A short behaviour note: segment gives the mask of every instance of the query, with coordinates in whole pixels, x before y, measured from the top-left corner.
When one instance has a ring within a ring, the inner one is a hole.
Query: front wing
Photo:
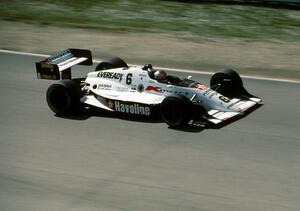
[[[223,122],[234,117],[243,115],[252,108],[253,108],[259,104],[262,100],[260,98],[254,97],[252,97],[246,100],[242,100],[237,98],[235,98],[231,100],[232,104],[230,106],[232,109],[233,107],[235,111],[223,111],[215,109],[210,109],[207,113],[208,115],[206,119],[211,122],[215,124],[218,124]]]

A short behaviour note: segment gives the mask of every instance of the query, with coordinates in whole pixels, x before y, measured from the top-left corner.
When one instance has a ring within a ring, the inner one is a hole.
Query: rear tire
[[[223,95],[227,97],[233,97],[240,93],[243,89],[244,91],[242,79],[241,78],[237,72],[231,69],[226,69],[216,73],[211,77],[210,84],[211,89],[212,89]]]
[[[78,110],[79,109],[80,101],[80,86],[75,82],[71,80],[62,80],[57,83],[50,85],[47,91],[46,96],[47,101],[48,105],[52,111],[58,115],[66,115],[71,114]]]
[[[121,68],[123,67],[128,68],[128,66],[125,61],[118,57],[113,57],[98,64],[95,70],[95,71],[99,71],[104,70],[116,68]]]
[[[189,110],[191,104],[189,100],[185,96],[179,95],[171,95],[173,96],[169,96],[164,99],[160,106],[160,110],[163,120],[171,127],[177,127],[186,125],[189,121],[191,119]]]

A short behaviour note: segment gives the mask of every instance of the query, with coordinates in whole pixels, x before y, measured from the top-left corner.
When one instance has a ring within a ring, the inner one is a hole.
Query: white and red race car
[[[248,93],[244,87],[241,78],[235,71],[228,69],[215,73],[210,80],[210,88],[201,82],[193,81],[190,77],[184,78],[168,75],[162,70],[158,70],[154,68],[149,64],[143,67],[137,66],[129,66],[121,59],[117,57],[104,61],[98,64],[95,71],[89,72],[85,78],[80,78],[72,79],[71,74],[71,67],[76,64],[87,65],[92,65],[92,55],[89,50],[77,49],[67,49],[44,60],[36,63],[37,76],[39,79],[60,80],[48,88],[46,96],[48,105],[54,113],[61,115],[65,115],[77,112],[83,108],[86,109],[93,107],[112,112],[145,117],[159,114],[166,123],[172,127],[176,127],[201,121],[209,122],[214,124],[218,124],[234,117],[242,115],[248,110],[260,104],[261,99]]]

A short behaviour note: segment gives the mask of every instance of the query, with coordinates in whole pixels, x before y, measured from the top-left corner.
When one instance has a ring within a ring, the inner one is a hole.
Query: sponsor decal
[[[149,86],[145,89],[148,91],[153,91],[161,93],[159,92],[161,92],[161,88],[159,87],[153,86]]]
[[[54,62],[59,59],[63,57],[70,56],[68,55],[72,56],[71,52],[68,48],[66,51],[61,52],[58,54],[54,55],[46,60],[49,60],[47,61]]]
[[[143,73],[141,73],[140,72],[139,77],[147,77],[147,74]]]
[[[136,91],[137,89],[137,85],[132,85],[131,87],[131,91]]]
[[[55,75],[45,74],[43,74],[39,76],[40,78],[39,79],[53,80],[56,80],[57,79]]]
[[[206,95],[210,98],[211,98],[216,95],[217,95],[217,92],[213,90],[208,88],[203,94],[205,96]]]
[[[116,79],[114,80],[119,80],[121,83],[122,79],[122,78],[124,74],[120,73],[108,72],[99,72],[97,76],[98,77],[107,78]]]
[[[137,103],[130,104],[121,102],[122,101],[117,101],[111,102],[113,101],[108,101],[108,107],[109,107],[113,109],[114,106],[114,110],[118,112],[130,114],[139,115],[143,115],[148,116],[151,114],[149,106],[145,106]]]
[[[47,68],[51,70],[52,72],[53,70],[53,65],[52,65],[49,63],[41,63],[41,67],[43,68]]]
[[[127,87],[122,87],[116,86],[118,87],[114,87],[115,90],[121,92],[127,92],[129,88]]]
[[[207,90],[203,93],[203,95],[207,95],[212,92],[214,91],[211,89],[209,89]]]
[[[111,90],[112,86],[108,84],[99,84],[98,87],[98,89],[105,90]]]

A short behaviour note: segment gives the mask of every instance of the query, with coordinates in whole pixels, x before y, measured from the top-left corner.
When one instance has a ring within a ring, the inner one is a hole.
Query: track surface
[[[235,211],[252,210],[300,210],[300,123],[300,84],[246,79],[244,83],[249,91],[263,98],[264,105],[246,117],[219,129],[198,129],[178,131],[170,129],[162,122],[144,122],[108,117],[94,116],[87,118],[70,119],[55,117],[46,104],[45,93],[50,81],[36,80],[34,66],[34,62],[41,59],[37,57],[0,53],[0,91],[1,95],[0,104],[1,108],[0,117],[0,210],[7,211],[58,210],[210,210]],[[194,75],[195,78],[208,83],[208,76]]]

